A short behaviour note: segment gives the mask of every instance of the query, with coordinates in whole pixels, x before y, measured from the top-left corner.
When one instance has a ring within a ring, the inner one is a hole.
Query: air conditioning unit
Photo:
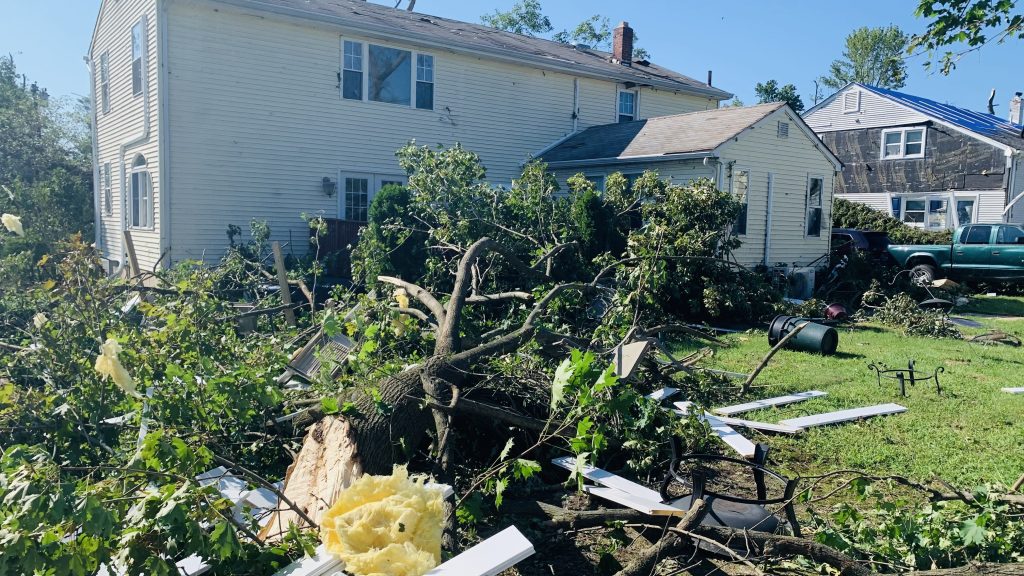
[[[793,298],[805,300],[809,299],[813,296],[815,285],[815,280],[816,270],[812,267],[793,268],[788,274],[787,295],[789,298]]]

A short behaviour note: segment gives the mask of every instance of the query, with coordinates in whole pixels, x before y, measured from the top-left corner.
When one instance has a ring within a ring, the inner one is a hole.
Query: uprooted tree
[[[692,369],[704,352],[643,363],[634,384],[614,377],[607,352],[623,340],[687,329],[683,322],[711,319],[756,320],[770,316],[776,296],[758,275],[730,261],[737,202],[706,180],[674,187],[647,173],[631,186],[622,175],[610,175],[601,194],[583,177],[573,177],[563,192],[541,165],[530,164],[510,188],[490,187],[477,157],[458,147],[440,150],[410,146],[398,153],[410,186],[378,195],[352,261],[359,290],[336,290],[333,305],[303,318],[305,329],[297,334],[272,315],[259,315],[255,332],[247,336],[233,326],[242,317],[231,302],[243,297],[260,310],[281,310],[277,297],[253,288],[263,281],[263,244],[235,247],[217,268],[187,263],[157,274],[160,283],[102,278],[92,250],[78,241],[56,244],[40,261],[0,261],[21,289],[0,292],[0,542],[0,574],[94,574],[102,563],[130,574],[174,574],[173,561],[196,553],[221,574],[271,574],[312,547],[314,529],[334,494],[361,473],[388,473],[398,462],[454,485],[459,502],[447,510],[446,543],[452,551],[474,527],[488,524],[488,510],[542,515],[545,526],[653,526],[652,518],[620,511],[571,510],[545,502],[531,508],[538,477],[558,484],[540,465],[550,455],[572,453],[579,461],[649,472],[663,466],[664,438],[679,435],[690,448],[710,448],[703,423],[665,412],[643,395],[661,384],[685,389],[689,399],[708,404],[735,393],[735,386]],[[927,515],[878,518],[881,526],[922,526],[959,546],[954,552],[922,539],[876,546],[865,519],[847,510],[841,517],[814,516],[819,541],[691,526],[694,516],[664,531],[665,537],[623,569],[625,574],[647,574],[659,560],[692,552],[693,538],[749,546],[763,558],[803,556],[851,574],[892,566],[956,566],[972,560],[1006,561],[1024,533],[997,496],[932,491],[925,497],[951,506],[945,517],[937,507]],[[349,337],[354,345],[340,367],[327,358],[308,391],[282,391],[277,382],[287,353],[315,332]],[[218,464],[250,482],[278,492],[281,511],[263,528],[193,478]],[[863,480],[846,476],[836,480],[863,489]],[[30,272],[41,280],[25,288],[24,277]],[[287,484],[279,491],[270,482],[284,477]]]

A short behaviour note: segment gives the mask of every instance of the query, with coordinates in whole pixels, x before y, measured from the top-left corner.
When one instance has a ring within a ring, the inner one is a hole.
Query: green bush
[[[952,239],[951,231],[926,231],[909,226],[895,218],[865,205],[838,198],[833,202],[832,217],[832,226],[838,228],[848,228],[886,232],[894,244],[949,244]]]

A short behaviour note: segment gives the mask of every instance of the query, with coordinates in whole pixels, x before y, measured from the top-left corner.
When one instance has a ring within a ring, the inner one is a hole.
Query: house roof
[[[948,124],[995,141],[1003,145],[1019,150],[1024,150],[1024,125],[1016,124],[991,114],[983,113],[896,91],[859,83],[850,83],[825,102],[831,101],[837,95],[855,86],[886,98],[943,123]],[[826,102],[821,103],[807,112],[820,107]]]
[[[598,160],[661,159],[666,160],[701,154],[710,155],[716,148],[785,105],[781,102],[744,107],[728,107],[696,112],[651,118],[637,121],[595,126],[576,133],[540,154],[539,158],[550,165]]]
[[[731,98],[732,94],[660,66],[634,61],[631,67],[612,61],[611,53],[590,49],[585,49],[544,39],[502,31],[480,24],[474,24],[390,7],[363,0],[213,0],[220,3],[303,19],[324,22],[373,35],[405,39],[427,45],[477,54],[486,54],[509,61],[528,62],[543,68],[562,70],[583,75],[634,83],[639,86],[647,86],[693,93],[719,100]]]

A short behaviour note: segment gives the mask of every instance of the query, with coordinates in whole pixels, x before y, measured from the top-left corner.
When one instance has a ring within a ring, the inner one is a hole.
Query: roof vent
[[[788,138],[789,132],[789,123],[780,121],[778,124],[778,128],[777,132],[778,138],[783,139]]]
[[[586,44],[578,43],[573,45],[573,48],[578,51],[587,51],[591,50],[591,46]]]

